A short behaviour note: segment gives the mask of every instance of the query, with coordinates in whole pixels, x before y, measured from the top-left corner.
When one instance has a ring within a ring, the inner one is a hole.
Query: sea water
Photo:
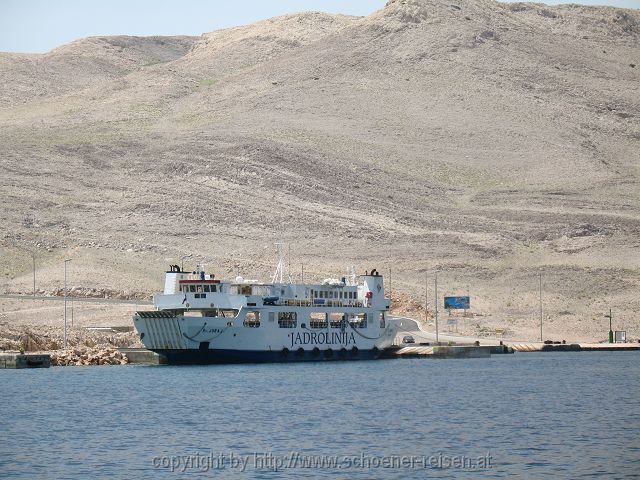
[[[633,352],[578,352],[574,353],[522,353],[493,356],[488,359],[417,359],[352,362],[210,366],[135,366],[56,367],[48,369],[0,370],[0,478],[183,478],[187,477],[312,478],[335,476],[339,478],[493,478],[514,475],[525,477],[631,476],[640,474],[640,354]]]

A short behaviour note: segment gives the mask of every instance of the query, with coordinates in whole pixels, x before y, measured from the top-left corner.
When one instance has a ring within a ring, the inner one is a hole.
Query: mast
[[[351,266],[350,269],[349,273],[350,285],[357,285],[356,280],[357,282],[357,276],[356,271],[354,266]]]
[[[278,262],[276,270],[272,278],[272,283],[284,283],[285,275],[288,279],[289,283],[293,283],[287,267],[286,256],[285,249],[286,243],[282,242],[275,243],[278,258]]]

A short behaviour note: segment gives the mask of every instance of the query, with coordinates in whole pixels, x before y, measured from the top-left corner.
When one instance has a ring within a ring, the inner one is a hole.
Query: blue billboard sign
[[[444,309],[470,309],[470,296],[444,296]]]

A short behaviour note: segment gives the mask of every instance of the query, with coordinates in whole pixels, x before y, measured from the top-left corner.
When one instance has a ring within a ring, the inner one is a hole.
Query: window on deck
[[[245,318],[243,322],[244,327],[255,328],[260,327],[260,321],[259,312],[250,311],[246,313]]]
[[[280,328],[296,328],[297,324],[297,312],[278,312],[278,323]]]
[[[327,314],[324,312],[311,312],[309,319],[309,324],[311,328],[327,328],[328,323],[327,322]]]

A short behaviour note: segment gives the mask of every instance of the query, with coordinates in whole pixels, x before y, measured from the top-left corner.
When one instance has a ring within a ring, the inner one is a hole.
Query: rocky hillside
[[[83,39],[41,55],[0,54],[0,177],[1,273],[6,290],[30,289],[31,256],[26,249],[36,249],[42,289],[60,287],[63,257],[73,258],[70,275],[75,286],[149,292],[159,287],[165,263],[202,261],[222,274],[266,278],[274,263],[272,243],[280,238],[292,243],[292,269],[321,278],[348,265],[392,271],[392,287],[422,301],[426,269],[439,269],[441,293],[469,293],[484,324],[536,336],[538,274],[543,273],[544,311],[551,332],[604,338],[604,313],[610,306],[629,335],[640,336],[635,316],[640,307],[640,11],[575,5],[503,4],[490,0],[395,0],[365,18],[314,13],[294,14],[194,37],[106,37]]]

